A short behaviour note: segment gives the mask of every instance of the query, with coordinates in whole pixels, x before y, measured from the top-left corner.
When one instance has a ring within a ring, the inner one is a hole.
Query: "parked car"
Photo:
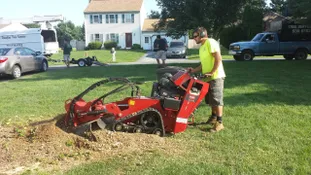
[[[187,50],[186,46],[185,46],[184,42],[180,41],[171,41],[169,45],[168,49],[166,53],[167,58],[173,57],[178,58],[186,58]]]
[[[311,52],[311,30],[310,26],[304,25],[292,24],[288,24],[284,23],[278,27],[279,30],[275,32],[270,32],[258,33],[251,41],[241,42],[237,42],[230,44],[229,49],[229,54],[233,55],[234,59],[238,61],[251,61],[256,56],[265,56],[282,55],[287,60],[291,60],[295,57],[295,60],[305,60]]]
[[[48,70],[48,62],[46,57],[42,55],[41,51],[36,52],[29,48],[25,47],[17,47],[13,48],[0,48],[0,74],[5,74],[10,75],[14,78],[18,78],[20,77],[22,73],[26,72],[39,70],[43,72]]]

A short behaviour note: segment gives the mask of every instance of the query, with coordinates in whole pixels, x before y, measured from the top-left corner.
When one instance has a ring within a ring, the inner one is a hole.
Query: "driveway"
[[[118,65],[132,65],[151,64],[157,64],[157,62],[154,56],[155,52],[152,51],[148,51],[147,53],[138,60],[135,62],[114,63],[109,63],[109,66]],[[190,60],[182,58],[169,58],[171,59],[166,59],[166,63],[200,63],[200,60]],[[275,57],[267,58],[257,58],[255,57],[253,61],[287,61],[283,58],[273,58]],[[60,69],[64,69],[67,67],[64,65],[52,65],[54,66],[50,66],[49,69],[54,70]],[[222,60],[225,62],[237,62],[233,59],[229,59],[231,60]],[[72,64],[71,67],[78,67],[78,65],[76,64]],[[310,57],[309,55],[308,60],[311,60],[311,56]],[[96,65],[92,64],[94,65],[92,66],[98,66]]]

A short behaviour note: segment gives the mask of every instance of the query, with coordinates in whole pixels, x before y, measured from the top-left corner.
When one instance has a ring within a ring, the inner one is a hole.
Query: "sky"
[[[41,16],[42,15],[62,15],[68,20],[72,21],[76,25],[83,25],[84,16],[83,12],[87,6],[89,0],[0,0],[1,4],[0,9],[0,18],[9,19],[15,19],[28,18],[37,15]],[[146,5],[145,7],[148,14],[152,10],[160,11],[157,5],[156,0],[144,0]]]

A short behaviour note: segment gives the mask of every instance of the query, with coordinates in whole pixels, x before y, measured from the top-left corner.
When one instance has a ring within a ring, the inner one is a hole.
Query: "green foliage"
[[[311,11],[310,9],[311,5],[311,1],[309,0],[288,0],[288,4],[289,10],[292,14],[292,15],[298,22],[306,24],[311,25]]]
[[[151,10],[150,14],[148,14],[148,18],[151,19],[158,19],[162,16],[161,15],[158,11]]]
[[[102,42],[96,41],[94,42],[90,42],[87,47],[89,50],[97,50],[102,48]]]
[[[311,5],[311,1],[309,0],[271,0],[270,7],[271,5],[271,10],[275,11],[276,12],[285,16],[290,17],[297,22],[311,25],[311,13],[310,9]]]
[[[195,0],[169,0],[171,1],[163,0],[157,0],[159,4],[163,10],[161,16],[161,21],[164,21],[168,18],[172,18],[175,20],[168,21],[166,22],[168,29],[168,35],[175,35],[180,36],[184,34],[187,30],[196,28],[200,26],[206,27],[211,37],[211,34],[214,38],[218,38],[219,33],[224,27],[234,23],[239,20],[239,15],[245,4],[248,0],[238,0],[234,1],[222,0],[203,0],[199,1]],[[163,23],[159,25],[164,25]]]
[[[230,43],[240,41],[246,40],[250,40],[258,33],[262,32],[263,28],[262,24],[263,12],[262,8],[260,8],[260,5],[254,6],[256,5],[246,5],[242,14],[241,15],[241,22],[236,24],[229,27],[224,28],[220,33],[220,39],[221,45],[222,45],[227,48],[229,48]]]
[[[61,48],[62,46],[63,48],[64,41],[65,39],[70,40],[74,40],[72,39],[79,40],[84,40],[84,26],[76,26],[70,21],[66,21],[68,22],[62,22],[58,24],[55,28],[57,32],[58,41]]]
[[[109,49],[109,50],[113,48],[111,47],[117,48],[117,42],[111,41],[105,41],[104,46],[105,49]]]
[[[35,23],[31,23],[33,24],[23,24],[25,27],[30,28],[40,28],[40,25]]]
[[[65,143],[66,146],[69,147],[73,146],[74,145],[74,141],[72,140],[67,140]]]
[[[239,41],[246,40],[246,35],[241,25],[238,26],[232,26],[225,29],[220,33],[220,44],[224,46],[225,48],[229,49],[230,42],[231,43]]]
[[[133,50],[141,50],[142,48],[140,44],[133,44],[132,47]]]
[[[263,11],[261,8],[257,8],[252,5],[247,5],[244,10],[242,18],[242,24],[241,24],[246,36],[246,39],[249,40],[253,38],[256,34],[263,31],[263,25],[262,21],[263,17]]]

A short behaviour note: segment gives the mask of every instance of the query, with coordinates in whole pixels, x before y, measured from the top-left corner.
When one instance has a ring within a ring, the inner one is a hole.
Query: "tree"
[[[55,28],[57,32],[58,40],[60,47],[62,47],[65,39],[68,40],[73,40],[71,39],[80,40],[84,40],[84,26],[76,26],[70,21],[66,21],[68,22],[62,22],[58,24]]]
[[[149,19],[159,19],[161,16],[159,12],[157,11],[151,10],[150,14],[148,16]]]
[[[286,14],[286,12],[288,9],[288,5],[287,0],[271,0],[270,4],[271,10],[272,10],[277,13],[280,14],[285,15],[283,16],[288,16],[288,14]]]
[[[294,18],[298,21],[302,23],[308,24],[311,25],[311,9],[310,11],[311,5],[311,1],[309,0],[288,0],[288,7],[290,11],[291,11]]]
[[[240,15],[241,17],[242,10],[247,1],[248,0],[237,0],[233,1],[223,0],[167,0],[157,0],[158,4],[162,9],[161,16],[161,21],[158,25],[166,25],[167,27],[168,35],[174,35],[177,37],[183,36],[187,30],[195,28],[199,26],[203,26],[208,29],[209,34],[218,39],[220,31],[226,26],[231,25],[239,20]],[[174,20],[166,20],[171,17]]]

